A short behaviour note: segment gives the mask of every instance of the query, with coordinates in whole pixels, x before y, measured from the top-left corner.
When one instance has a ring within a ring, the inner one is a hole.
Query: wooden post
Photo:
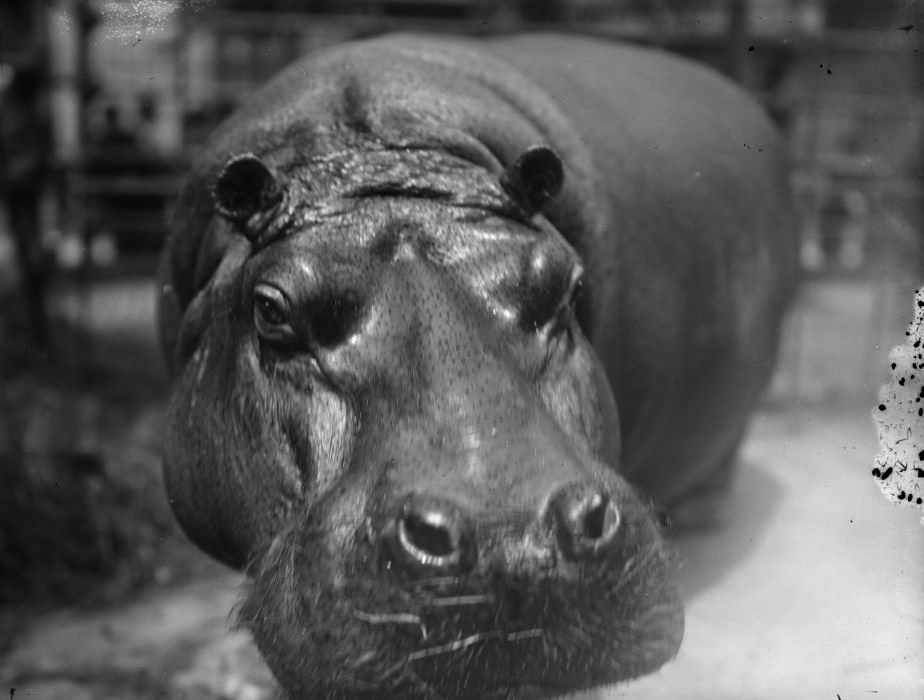
[[[748,38],[748,8],[746,0],[726,0],[727,14],[725,70],[727,74],[737,82],[743,82],[746,75]]]

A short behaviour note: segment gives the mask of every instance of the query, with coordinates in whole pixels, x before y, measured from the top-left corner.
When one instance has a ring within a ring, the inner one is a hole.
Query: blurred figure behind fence
[[[15,245],[22,300],[29,321],[32,340],[38,345],[46,345],[48,338],[46,307],[46,284],[49,273],[49,258],[44,247],[40,214],[42,197],[50,174],[51,130],[44,105],[45,95],[43,73],[39,62],[34,60],[16,67],[11,80],[0,98],[0,195],[7,210]]]

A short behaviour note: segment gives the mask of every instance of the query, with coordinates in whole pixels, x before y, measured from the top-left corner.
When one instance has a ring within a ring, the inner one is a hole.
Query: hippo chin
[[[689,512],[725,489],[746,422],[772,370],[781,317],[794,280],[795,250],[781,142],[757,105],[718,75],[657,52],[544,34],[479,43],[402,35],[344,45],[294,65],[254,96],[213,136],[184,185],[162,264],[160,310],[163,345],[174,377],[164,460],[165,481],[176,516],[190,537],[209,554],[248,573],[251,583],[239,613],[289,698],[547,697],[648,674],[676,655],[684,619],[654,511]]]

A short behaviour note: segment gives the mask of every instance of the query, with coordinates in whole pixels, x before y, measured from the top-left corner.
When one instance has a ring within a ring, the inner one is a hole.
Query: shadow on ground
[[[679,582],[684,599],[689,601],[718,583],[753,552],[761,538],[766,535],[772,517],[779,507],[783,497],[783,486],[765,462],[755,462],[740,465],[733,498],[725,521],[712,531],[706,532],[685,533],[679,536],[674,543],[679,553],[680,563],[678,571]],[[759,498],[743,498],[741,494],[760,494]]]

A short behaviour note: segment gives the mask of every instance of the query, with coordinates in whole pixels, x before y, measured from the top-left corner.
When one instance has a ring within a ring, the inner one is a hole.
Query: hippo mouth
[[[552,559],[537,565],[535,557],[514,561],[497,553],[481,552],[479,565],[467,574],[414,577],[394,572],[372,543],[355,543],[346,553],[324,545],[324,535],[308,535],[305,527],[295,527],[277,538],[255,571],[252,586],[239,611],[239,622],[251,630],[260,650],[291,700],[314,698],[544,698],[633,678],[654,671],[676,654],[683,634],[682,604],[671,581],[669,560],[651,519],[646,514],[622,528],[620,546],[578,565]]]

